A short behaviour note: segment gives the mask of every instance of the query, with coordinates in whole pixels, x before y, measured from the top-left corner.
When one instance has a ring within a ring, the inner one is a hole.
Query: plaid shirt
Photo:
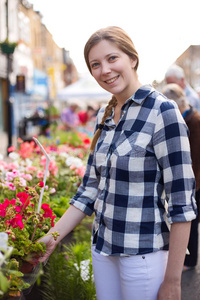
[[[167,219],[169,223],[190,221],[196,217],[196,206],[194,198],[195,181],[192,169],[187,127],[174,101],[170,101],[161,94],[154,90],[149,84],[140,88],[123,106],[121,110],[121,118],[116,126],[113,120],[114,110],[111,117],[107,119],[93,154],[89,156],[86,172],[81,185],[70,203],[88,215],[95,213],[93,228],[93,242],[96,246],[96,251],[104,255],[125,255],[142,254],[160,250],[168,250],[169,232],[165,216],[165,199],[168,203]],[[104,110],[99,111],[97,123],[101,121]]]

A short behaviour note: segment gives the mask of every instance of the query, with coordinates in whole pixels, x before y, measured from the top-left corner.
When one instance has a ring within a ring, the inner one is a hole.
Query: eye
[[[97,62],[95,62],[91,64],[91,69],[94,69],[98,67],[99,65],[99,63]]]
[[[113,55],[109,57],[109,61],[111,61],[111,62],[116,60],[117,58],[117,56],[115,55]]]

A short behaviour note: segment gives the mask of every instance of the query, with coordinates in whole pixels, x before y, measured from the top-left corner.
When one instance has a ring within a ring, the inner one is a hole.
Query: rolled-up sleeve
[[[90,154],[88,160],[86,171],[84,176],[82,184],[79,187],[77,192],[75,196],[71,199],[70,204],[74,205],[74,206],[82,211],[87,215],[91,216],[94,211],[94,203],[96,199],[98,190],[98,181],[96,172],[95,168],[93,164],[93,156],[94,155]]]
[[[188,136],[188,129],[181,115],[177,106],[174,102],[165,102],[161,105],[156,124],[154,138],[154,147],[159,166],[163,175],[163,182],[166,195],[166,199],[168,203],[168,213],[167,215],[169,223],[182,222],[190,221],[196,218],[195,186],[195,179],[192,167],[190,148]]]

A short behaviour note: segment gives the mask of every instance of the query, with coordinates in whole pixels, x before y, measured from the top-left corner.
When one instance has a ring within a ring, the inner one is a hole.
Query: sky
[[[128,33],[132,40],[139,55],[139,64],[138,73],[140,81],[144,84],[153,82],[153,80],[161,81],[168,67],[191,45],[200,45],[200,0],[194,0],[114,0],[55,0],[29,0],[33,5],[33,9],[37,11],[39,10],[43,16],[42,21],[53,36],[53,38],[59,47],[63,47],[68,50],[73,61],[79,73],[83,73],[88,72],[84,59],[83,53],[84,45],[92,33],[101,28],[113,25],[121,27]]]

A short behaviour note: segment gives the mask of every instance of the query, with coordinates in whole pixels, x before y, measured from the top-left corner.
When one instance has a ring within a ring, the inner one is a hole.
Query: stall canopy
[[[110,98],[111,100],[111,94],[100,87],[93,77],[89,74],[82,76],[78,81],[66,87],[58,92],[57,97],[58,100],[69,102],[76,101],[76,100],[83,101],[90,103],[94,101],[99,102],[107,102]]]

